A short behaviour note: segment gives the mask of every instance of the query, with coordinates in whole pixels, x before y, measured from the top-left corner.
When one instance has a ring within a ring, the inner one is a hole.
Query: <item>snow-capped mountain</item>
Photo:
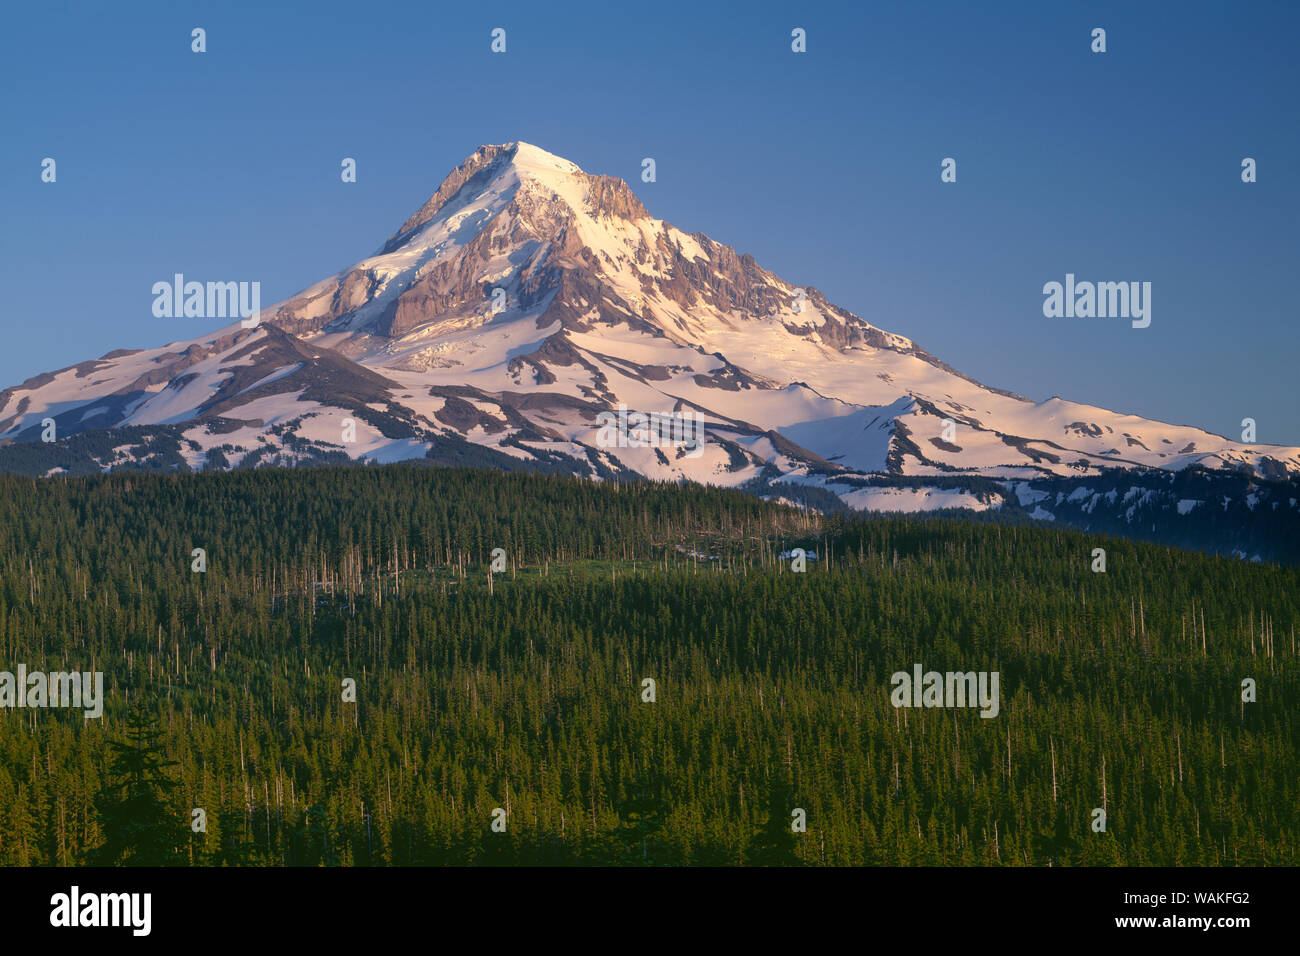
[[[632,474],[790,492],[817,488],[851,507],[879,510],[984,509],[1026,504],[1036,481],[1093,479],[1119,470],[1179,472],[1191,466],[1283,483],[1300,476],[1300,448],[1237,443],[1195,428],[1165,424],[1057,398],[1038,402],[976,382],[911,342],[829,302],[814,288],[793,286],[735,250],[652,217],[623,180],[596,175],[527,143],[479,147],[373,255],[261,312],[261,325],[244,329],[238,321],[194,339],[144,351],[117,351],[0,391],[0,467],[22,468],[39,459],[45,473],[136,466],[224,467],[319,460],[421,458],[563,471],[596,477]],[[623,406],[634,412],[702,416],[705,441],[699,448],[610,441],[609,414]],[[53,418],[57,442],[40,441]]]

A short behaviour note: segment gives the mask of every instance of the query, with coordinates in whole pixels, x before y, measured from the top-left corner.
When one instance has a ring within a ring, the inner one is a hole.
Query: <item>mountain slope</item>
[[[462,458],[600,477],[631,474],[745,487],[822,489],[852,507],[915,510],[945,507],[998,508],[1017,503],[1016,482],[1086,479],[1124,471],[1203,469],[1286,483],[1300,475],[1300,448],[1239,444],[1195,428],[1169,425],[1057,398],[1037,402],[974,381],[911,342],[826,301],[817,289],[795,287],[729,247],[651,217],[624,181],[592,174],[525,142],[479,148],[368,258],[263,311],[259,328],[233,324],[192,340],[150,350],[113,353],[0,391],[0,446],[39,442],[46,419],[54,419],[59,443],[90,431],[130,429],[133,443],[96,442],[104,451],[73,455],[61,470],[109,469],[156,457],[151,435],[178,445],[169,461],[195,468],[342,459]],[[625,447],[602,439],[602,414],[622,406],[643,413],[702,415],[703,447]],[[939,478],[995,479],[993,483],[941,495]],[[872,474],[921,479],[909,492],[873,483]]]

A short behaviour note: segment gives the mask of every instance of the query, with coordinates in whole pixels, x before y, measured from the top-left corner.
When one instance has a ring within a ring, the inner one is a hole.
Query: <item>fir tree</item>
[[[95,801],[104,842],[88,854],[90,865],[116,866],[158,866],[179,865],[186,862],[187,833],[169,799],[178,785],[168,773],[178,762],[166,758],[157,715],[150,709],[138,704],[128,712],[125,741],[109,741],[110,758],[107,783]]]
[[[786,866],[799,865],[801,861],[796,851],[798,837],[792,829],[793,811],[789,782],[782,776],[778,776],[771,786],[767,818],[751,840],[747,849],[746,861],[749,865],[762,866]]]

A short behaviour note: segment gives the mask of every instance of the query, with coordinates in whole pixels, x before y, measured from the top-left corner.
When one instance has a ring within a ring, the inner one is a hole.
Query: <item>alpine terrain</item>
[[[919,511],[953,509],[1071,524],[1249,556],[1294,558],[1300,491],[1300,448],[1237,443],[1195,428],[1166,424],[1057,398],[1038,401],[978,383],[917,345],[766,271],[750,256],[652,217],[626,184],[522,143],[479,147],[371,256],[260,312],[260,325],[233,323],[192,339],[146,350],[116,351],[0,391],[0,469],[43,475],[134,468],[182,470],[356,460],[387,462],[408,459],[619,478],[685,480],[740,488],[826,510]],[[610,440],[621,406],[629,413],[701,416],[703,444]]]

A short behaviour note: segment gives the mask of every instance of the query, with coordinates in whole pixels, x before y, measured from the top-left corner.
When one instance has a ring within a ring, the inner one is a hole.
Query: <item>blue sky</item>
[[[1242,417],[1256,418],[1260,442],[1299,444],[1297,277],[1300,272],[1300,5],[1289,3],[607,3],[454,4],[420,3],[78,3],[53,1],[10,9],[0,39],[0,316],[0,388],[119,347],[150,347],[205,332],[203,320],[154,318],[152,284],[180,272],[198,279],[260,280],[267,305],[373,252],[477,145],[525,139],[595,172],[625,177],[654,215],[753,254],[762,265],[932,352],[975,379],[1040,400],[1054,395],[1239,437]],[[1070,272],[1082,280],[1152,282],[1152,326],[1138,330],[1122,320],[1044,318],[1042,286]],[[358,160],[358,183],[340,182],[342,157]],[[942,158],[957,159],[958,183],[939,182]],[[790,52],[791,28],[807,30],[808,53]],[[658,182],[640,182],[641,158],[656,158]],[[1240,161],[1256,158],[1259,182],[1241,183]],[[490,53],[492,28],[507,29],[507,53]],[[208,52],[191,53],[190,30],[206,28]],[[1107,53],[1090,52],[1092,28],[1107,29]],[[42,158],[57,159],[57,183],[40,182]]]

